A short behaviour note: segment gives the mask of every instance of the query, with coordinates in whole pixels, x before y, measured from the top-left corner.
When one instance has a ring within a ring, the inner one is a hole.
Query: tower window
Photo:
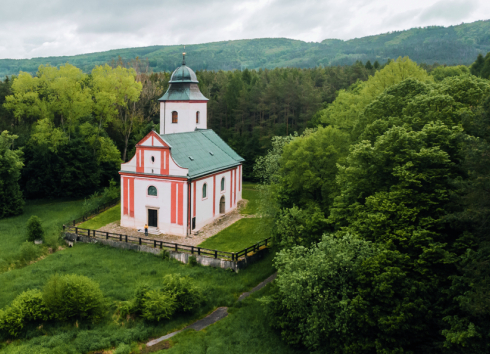
[[[178,112],[174,111],[172,113],[172,123],[178,123]]]
[[[202,190],[202,198],[206,198],[207,196],[207,184],[204,184]]]
[[[224,176],[221,180],[221,191],[224,191],[225,189],[225,180]]]
[[[196,123],[198,124],[200,120],[200,113],[198,110],[196,113]]]
[[[156,187],[152,186],[148,187],[148,195],[155,196],[157,196],[157,191]]]

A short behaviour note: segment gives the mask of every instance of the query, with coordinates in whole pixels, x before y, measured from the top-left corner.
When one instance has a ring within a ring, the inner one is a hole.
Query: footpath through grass
[[[271,285],[267,285],[265,288],[229,308],[227,317],[201,331],[187,330],[177,335],[169,340],[170,349],[158,351],[154,354],[193,354],[228,353],[253,354],[257,353],[270,354],[298,354],[304,351],[291,349],[282,339],[279,332],[274,330],[270,327],[268,319],[264,311],[264,305],[258,300],[269,294]]]
[[[55,244],[61,230],[61,225],[81,216],[83,200],[71,201],[53,201],[40,200],[36,201],[28,201],[25,206],[23,215],[2,219],[0,221],[0,263],[9,261],[17,258],[21,244],[27,240],[26,227],[27,221],[32,215],[36,215],[42,220],[42,224],[46,234],[46,240],[48,244]]]
[[[0,308],[5,308],[18,295],[27,289],[41,289],[49,278],[54,274],[79,274],[84,275],[98,282],[107,300],[109,308],[107,318],[101,323],[94,325],[87,323],[47,323],[41,327],[28,328],[24,339],[5,346],[0,345],[0,353],[84,353],[126,343],[146,341],[150,337],[157,337],[182,327],[205,315],[218,306],[232,306],[241,292],[249,290],[274,272],[272,265],[272,254],[238,274],[227,270],[208,267],[184,265],[176,261],[166,261],[154,255],[112,248],[99,245],[78,243],[75,247],[60,251],[30,266],[0,274]],[[196,313],[177,316],[171,319],[158,322],[149,322],[137,319],[121,324],[115,321],[116,302],[131,299],[138,284],[145,283],[156,288],[162,285],[162,280],[165,274],[178,274],[191,277],[197,285],[203,287],[207,298],[206,303]]]
[[[98,229],[110,223],[115,222],[120,220],[121,214],[121,207],[120,203],[115,206],[86,221],[78,226],[82,228],[93,229]]]

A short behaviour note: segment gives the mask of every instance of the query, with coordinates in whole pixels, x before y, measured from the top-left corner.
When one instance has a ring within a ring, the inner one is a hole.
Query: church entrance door
[[[224,214],[225,212],[225,198],[223,195],[220,200],[220,205],[219,210],[220,214]]]
[[[157,227],[158,225],[157,219],[158,213],[158,211],[153,209],[148,209],[148,226],[151,227]]]

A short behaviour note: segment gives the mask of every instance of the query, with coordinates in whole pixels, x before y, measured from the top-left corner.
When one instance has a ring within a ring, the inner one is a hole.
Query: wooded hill
[[[309,68],[319,66],[350,65],[357,61],[377,60],[381,63],[402,56],[408,56],[418,63],[432,64],[436,62],[440,64],[470,64],[478,54],[490,51],[490,20],[486,20],[449,27],[433,26],[392,32],[349,40],[327,39],[321,42],[306,42],[284,38],[268,38],[217,42],[191,45],[187,45],[187,63],[195,70],[222,70],[291,67]],[[152,71],[173,71],[180,63],[182,46],[156,46],[120,49],[103,52],[70,56],[26,59],[0,59],[0,77],[24,71],[35,74],[40,64],[47,64],[58,66],[67,62],[80,68],[85,72],[90,72],[94,66],[110,62],[120,57],[125,61],[137,58],[147,58]]]

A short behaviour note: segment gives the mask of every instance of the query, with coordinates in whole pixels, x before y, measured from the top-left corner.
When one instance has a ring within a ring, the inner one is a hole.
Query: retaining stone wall
[[[151,253],[155,255],[160,255],[162,249],[136,244],[102,239],[70,233],[65,233],[65,241],[73,245],[77,242],[100,244],[116,248],[118,248],[140,252]],[[264,257],[269,251],[268,247],[259,251],[252,255],[236,261],[232,261],[212,258],[195,254],[193,255],[196,259],[199,265],[227,269],[231,269],[237,272],[242,269],[245,269],[248,265],[256,262]],[[189,259],[192,255],[188,253],[171,251],[167,251],[170,257],[186,264],[189,263]]]

